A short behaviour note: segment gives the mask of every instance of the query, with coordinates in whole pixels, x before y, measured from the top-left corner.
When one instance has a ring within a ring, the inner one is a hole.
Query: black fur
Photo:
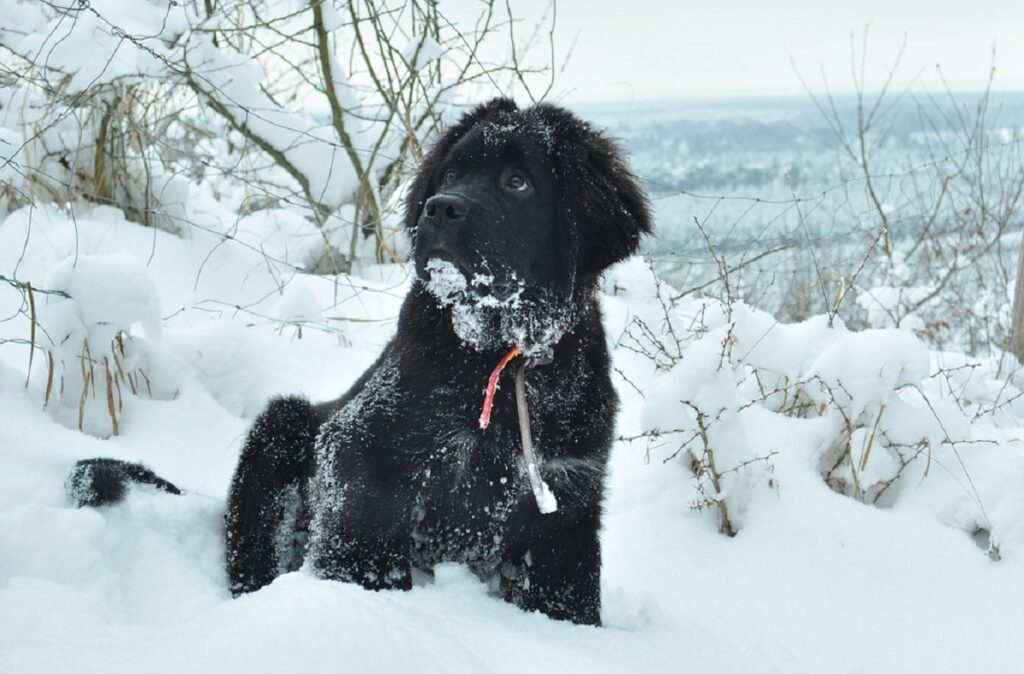
[[[176,495],[182,493],[175,485],[159,477],[151,470],[140,464],[107,458],[96,458],[78,461],[66,481],[65,486],[67,494],[77,507],[90,506],[101,506],[115,503],[123,499],[132,484],[148,485]]]
[[[301,398],[290,397],[273,399],[256,420],[243,447],[228,495],[228,507],[225,515],[227,567],[231,592],[236,595],[264,586],[280,574],[295,570],[302,564],[309,521],[308,486],[314,467],[313,445],[320,425],[326,420],[329,408],[320,408]]]
[[[565,110],[547,104],[520,110],[508,99],[496,99],[468,113],[442,136],[425,158],[407,196],[405,224],[413,239],[417,278],[401,309],[396,334],[373,366],[337,401],[317,406],[299,398],[277,398],[261,413],[248,436],[229,492],[226,519],[227,566],[233,594],[256,590],[305,561],[320,577],[356,582],[369,589],[410,589],[413,568],[428,570],[441,561],[460,561],[491,581],[503,598],[523,608],[583,624],[600,625],[600,531],[605,473],[617,406],[596,292],[599,273],[632,252],[651,226],[646,199],[613,142]],[[559,502],[556,513],[540,513],[524,469],[512,382],[517,360],[503,377],[488,429],[480,430],[478,422],[487,376],[513,343],[534,354],[553,348],[553,362],[526,372],[530,422],[543,476]],[[440,294],[433,279],[441,260],[470,281],[455,299]],[[460,322],[459,309],[469,313],[472,330]]]

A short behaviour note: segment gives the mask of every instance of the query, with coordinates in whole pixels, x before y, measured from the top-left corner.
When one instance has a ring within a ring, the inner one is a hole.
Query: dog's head
[[[554,344],[573,320],[574,298],[591,289],[601,271],[634,252],[641,236],[652,228],[645,195],[613,142],[563,108],[542,104],[521,110],[509,99],[495,99],[466,114],[440,138],[426,156],[407,196],[405,224],[412,237],[417,277],[442,305],[451,306],[457,335],[474,348],[497,348],[516,344],[528,350],[539,350]]]

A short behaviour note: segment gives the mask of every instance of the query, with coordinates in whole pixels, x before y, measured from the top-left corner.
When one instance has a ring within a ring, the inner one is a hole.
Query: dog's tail
[[[131,485],[148,485],[176,495],[182,493],[175,485],[159,477],[151,470],[140,464],[108,458],[95,458],[78,461],[65,482],[66,492],[76,507],[106,505],[116,503],[122,500]]]

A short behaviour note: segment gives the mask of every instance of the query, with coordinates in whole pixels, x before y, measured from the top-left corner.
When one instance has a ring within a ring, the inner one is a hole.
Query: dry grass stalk
[[[125,385],[130,388],[132,395],[139,395],[140,389],[134,378],[141,376],[145,382],[149,396],[152,397],[152,387],[148,377],[142,369],[131,371],[125,369],[124,358],[126,354],[125,340],[128,336],[122,332],[117,335],[110,345],[110,355],[104,355],[102,360],[107,408],[111,421],[112,435],[119,435],[121,425],[120,416],[124,409]],[[86,403],[91,387],[93,397],[97,397],[95,368],[99,361],[94,360],[87,339],[84,339],[79,358],[79,364],[82,380],[82,387],[78,402],[78,430],[84,431]],[[56,366],[53,351],[47,351],[47,380],[43,407],[47,405],[53,392]]]
[[[104,367],[106,387],[106,398],[108,411],[111,419],[112,429],[112,434],[116,437],[119,433],[119,426],[114,402],[113,389],[113,377],[109,365],[109,358],[104,355]]]
[[[91,380],[91,367],[86,368],[86,360],[89,352],[87,340],[83,340],[83,348],[80,357],[80,365],[83,382],[78,408],[78,430],[82,431],[84,427],[85,404],[88,394],[89,384]]]
[[[35,300],[31,282],[26,282],[27,295],[29,300],[31,316],[30,317],[30,351],[28,367],[26,378],[25,387],[27,388],[30,380],[36,346],[37,322],[37,313]]]
[[[862,450],[859,470],[862,472],[866,469],[867,464],[874,442],[875,437],[883,414],[886,408],[884,403],[880,408],[871,431]]]
[[[51,396],[54,379],[55,365],[54,359],[52,351],[47,351],[47,378],[44,401],[44,407],[46,407]]]

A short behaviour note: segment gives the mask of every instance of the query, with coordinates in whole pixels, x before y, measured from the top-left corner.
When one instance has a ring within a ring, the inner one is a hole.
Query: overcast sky
[[[1024,89],[1024,0],[800,0],[695,2],[663,0],[559,0],[556,43],[563,52],[576,39],[574,51],[560,82],[570,101],[592,101],[717,96],[753,96],[798,93],[803,90],[791,64],[791,59],[815,89],[820,89],[822,67],[835,91],[850,91],[850,32],[856,31],[858,49],[865,24],[870,23],[866,77],[869,89],[877,87],[895,58],[905,33],[908,44],[897,81],[902,87],[917,77],[929,86],[939,83],[934,64],[939,64],[954,89],[971,90],[983,88],[996,45],[996,89]],[[540,17],[550,0],[511,0],[516,15]]]

